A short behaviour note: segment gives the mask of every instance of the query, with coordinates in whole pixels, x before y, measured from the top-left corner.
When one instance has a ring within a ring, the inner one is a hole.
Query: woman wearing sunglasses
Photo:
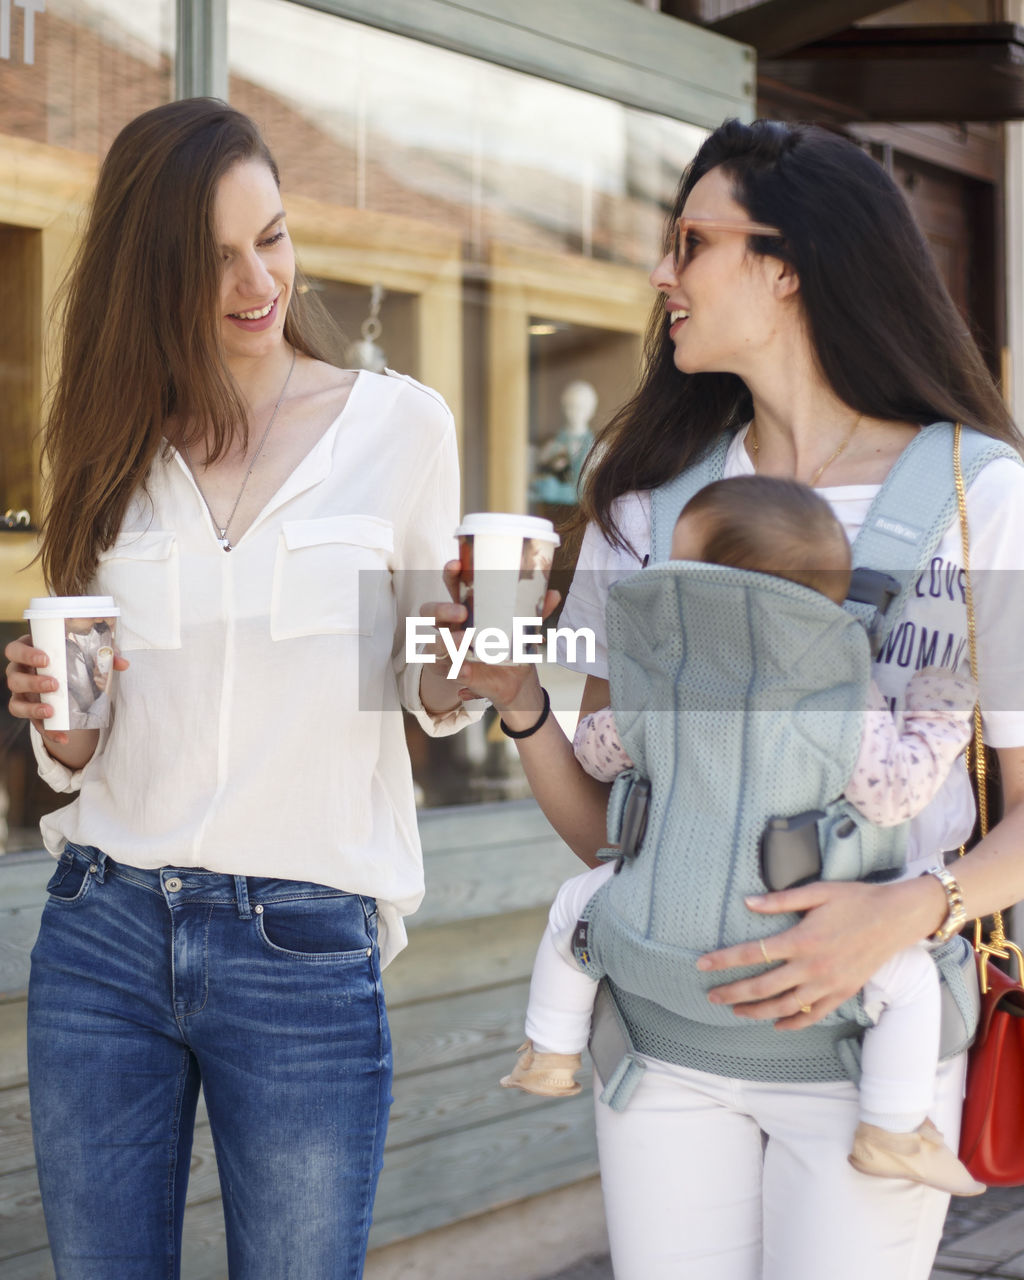
[[[651,553],[651,495],[727,437],[724,474],[792,477],[819,489],[853,540],[879,487],[924,424],[959,420],[1020,451],[1021,439],[896,187],[877,163],[853,144],[815,127],[729,121],[707,139],[681,181],[662,259],[650,277],[657,294],[639,389],[606,429],[597,458],[584,476],[581,510],[588,527],[561,625],[594,628],[599,640],[596,663],[571,663],[587,674],[581,716],[609,703],[604,613],[609,584],[646,564]],[[929,1187],[857,1173],[846,1160],[856,1120],[856,1087],[849,1078],[749,1079],[738,1071],[699,1069],[645,1054],[641,1079],[624,1110],[596,1105],[602,1175],[616,1280],[864,1280],[927,1280],[949,1197]],[[813,1026],[858,991],[872,972],[900,949],[958,927],[957,890],[971,918],[1024,898],[1024,715],[1013,695],[1023,678],[1013,573],[1024,532],[1024,470],[1009,456],[986,464],[966,493],[973,579],[979,584],[977,620],[986,737],[1001,759],[1006,812],[991,834],[954,868],[955,890],[929,871],[970,833],[974,810],[966,773],[959,768],[911,829],[907,877],[887,884],[819,882],[748,900],[749,911],[764,915],[762,937],[703,956],[698,967],[721,978],[709,999],[746,1019],[773,1021],[780,1037]],[[533,791],[552,824],[586,863],[605,842],[606,789],[580,769],[533,672],[473,667],[464,675],[467,690],[490,695],[516,739]],[[906,609],[907,625],[875,664],[874,679],[896,701],[916,667],[967,653],[960,530],[955,512]],[[963,1054],[939,1065],[933,1120],[955,1148],[964,1075]],[[939,618],[952,657],[926,653]],[[800,912],[799,923],[784,929],[775,915]],[[752,973],[732,981],[727,971],[743,966]]]

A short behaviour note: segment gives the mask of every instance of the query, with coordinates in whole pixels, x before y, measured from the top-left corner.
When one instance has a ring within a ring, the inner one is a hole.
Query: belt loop
[[[253,918],[249,900],[246,877],[241,875],[235,875],[234,880],[237,906],[240,919],[247,920]]]
[[[106,865],[108,856],[105,852],[94,847],[90,847],[88,853],[97,869],[95,873],[97,883],[104,884]]]

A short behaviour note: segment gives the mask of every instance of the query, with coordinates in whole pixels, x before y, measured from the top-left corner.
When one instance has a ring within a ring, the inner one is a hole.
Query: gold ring
[[[759,941],[760,948],[766,964],[771,964],[772,962],[766,950],[765,940],[762,937]]]
[[[800,1013],[806,1014],[810,1013],[812,1009],[812,1006],[808,1004],[800,1004],[798,1005]]]

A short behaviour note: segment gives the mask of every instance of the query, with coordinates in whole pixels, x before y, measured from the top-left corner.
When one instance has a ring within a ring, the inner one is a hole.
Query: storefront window
[[[25,630],[20,616],[28,598],[43,589],[38,569],[24,569],[35,555],[40,496],[38,428],[45,387],[45,342],[53,337],[47,321],[53,290],[74,243],[99,159],[121,128],[137,114],[172,99],[175,0],[4,0],[0,4],[0,283],[0,343],[5,354],[0,362],[0,516],[11,513],[0,525],[0,646]],[[39,847],[38,815],[55,806],[55,796],[37,779],[26,722],[13,720],[4,706],[0,716],[0,851]]]
[[[699,128],[623,106],[617,102],[343,19],[287,0],[232,0],[228,9],[231,101],[259,121],[278,160],[299,256],[350,343],[360,338],[377,284],[382,297],[376,343],[389,366],[436,387],[450,401],[461,431],[464,509],[531,511],[561,522],[573,512],[579,469],[588,444],[632,391],[651,294],[647,280],[678,178],[705,134]],[[420,803],[429,806],[496,800],[529,794],[514,749],[489,711],[483,723],[453,738],[430,742],[410,720],[408,734]],[[583,678],[555,670],[544,672],[558,716],[572,728]],[[574,566],[570,548],[556,560],[557,585],[564,591]]]
[[[327,279],[315,279],[310,282],[340,332],[339,362],[347,366],[380,370],[385,366],[397,369],[418,378],[419,352],[419,318],[414,295],[375,284],[368,286]]]
[[[373,358],[439,389],[451,405],[461,434],[464,510],[531,510],[560,520],[570,513],[584,447],[630,393],[650,294],[646,281],[678,176],[704,135],[694,126],[347,20],[286,0],[229,0],[230,100],[258,120],[280,162],[291,225],[307,277],[343,331],[337,359],[352,366]],[[97,160],[129,118],[173,97],[175,0],[30,0],[25,4],[0,4],[0,147],[19,176],[15,189],[24,202],[26,164],[45,187],[45,198],[0,209],[0,256],[9,316],[0,393],[0,508],[39,510],[38,420],[44,390],[43,322],[57,275],[49,266],[70,251]],[[482,724],[453,739],[428,743],[410,721],[409,738],[421,804],[440,805],[527,795],[515,752],[490,712]],[[35,844],[38,811],[53,799],[36,785],[23,726],[3,721],[0,829],[6,812],[9,848]],[[556,671],[545,674],[560,718],[571,726],[581,681]],[[5,567],[19,567],[33,552],[32,534],[7,535]],[[21,577],[0,611],[6,636],[20,632]],[[560,587],[570,579],[573,558],[563,552],[556,565]]]
[[[532,316],[529,320],[529,494],[530,511],[559,523],[572,514],[582,467],[594,441],[594,433],[629,395],[635,380],[640,341],[638,335]]]

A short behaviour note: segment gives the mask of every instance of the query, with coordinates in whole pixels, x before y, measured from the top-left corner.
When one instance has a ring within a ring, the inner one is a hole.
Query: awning
[[[1024,120],[1024,27],[1011,23],[960,25],[869,26],[853,28],[803,46],[784,55],[760,59],[758,73],[767,82],[832,102],[864,120],[954,122]]]

